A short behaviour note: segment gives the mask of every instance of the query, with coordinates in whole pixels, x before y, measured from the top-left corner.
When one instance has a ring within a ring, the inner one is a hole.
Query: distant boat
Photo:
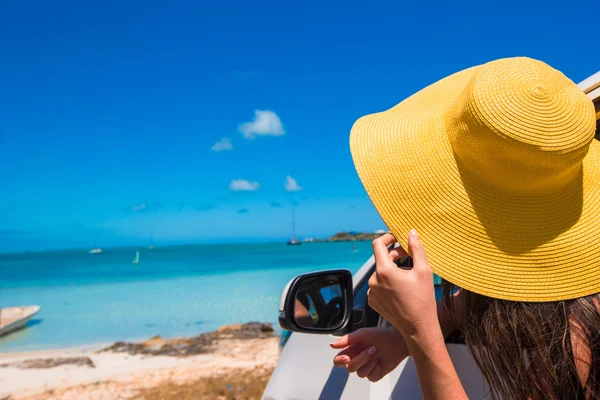
[[[155,247],[153,244],[154,234],[153,236],[153,231],[151,232],[150,245],[149,244],[148,249],[149,251],[153,251]]]
[[[99,247],[95,247],[97,246],[97,234],[94,230],[93,235],[93,247],[89,252],[89,254],[95,255],[103,253],[103,249]]]
[[[292,235],[291,239],[286,243],[289,245],[300,245],[303,243],[297,239],[296,240],[295,229],[295,209],[293,205],[292,208]]]
[[[139,263],[139,255],[140,255],[139,251],[136,252],[136,256],[135,259],[131,262],[135,265],[138,265]]]
[[[9,307],[0,309],[0,336],[2,336],[15,331],[24,327],[27,321],[33,317],[40,310],[40,306],[34,306]]]

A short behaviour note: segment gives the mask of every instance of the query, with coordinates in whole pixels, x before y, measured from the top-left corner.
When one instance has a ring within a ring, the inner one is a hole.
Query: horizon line
[[[109,250],[130,249],[142,249],[151,250],[148,248],[152,245],[155,250],[157,247],[164,248],[194,246],[227,245],[248,244],[264,244],[285,243],[290,237],[278,237],[276,238],[251,238],[229,239],[222,239],[225,241],[202,241],[186,243],[185,242],[160,245],[161,243],[140,245],[122,245],[103,247],[104,246],[86,247],[51,248],[40,250],[24,250],[18,251],[6,250],[8,251],[0,250],[0,256],[12,255],[33,254],[60,252],[81,252],[88,254],[93,249]],[[333,243],[326,240],[340,233],[360,234],[369,233],[377,233],[377,231],[358,231],[350,230],[348,231],[340,231],[325,237],[318,235],[312,236],[308,235],[300,241],[304,243]],[[304,241],[307,239],[314,239],[314,241]]]

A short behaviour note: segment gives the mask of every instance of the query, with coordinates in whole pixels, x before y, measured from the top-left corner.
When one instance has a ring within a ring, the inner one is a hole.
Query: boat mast
[[[292,203],[292,237],[294,239],[296,238],[295,231],[295,207]]]

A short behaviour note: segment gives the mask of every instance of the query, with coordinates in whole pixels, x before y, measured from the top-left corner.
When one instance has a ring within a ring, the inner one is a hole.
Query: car
[[[337,337],[364,327],[389,326],[388,322],[369,307],[367,300],[368,281],[375,268],[373,256],[353,275],[347,270],[324,271],[300,275],[291,280],[283,292],[279,312],[279,319],[284,331],[281,342],[282,349],[277,365],[263,394],[263,400],[404,399],[422,399],[422,394],[414,362],[410,357],[403,361],[396,369],[376,383],[349,373],[346,369],[334,367],[332,361],[338,351],[330,348],[329,344]],[[448,351],[469,399],[491,399],[491,394],[485,379],[465,344],[460,342],[460,335],[451,335],[447,342]],[[597,123],[596,140],[600,140],[600,71],[581,82],[578,86],[594,101]],[[301,303],[302,315],[295,319],[296,300]],[[410,259],[403,259],[401,263],[410,265]]]

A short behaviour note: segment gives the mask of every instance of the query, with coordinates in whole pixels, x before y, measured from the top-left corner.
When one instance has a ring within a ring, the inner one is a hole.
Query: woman
[[[494,397],[508,399],[600,399],[600,234],[600,143],[594,140],[595,114],[592,102],[563,74],[540,61],[524,58],[501,59],[462,71],[429,86],[386,112],[362,117],[351,130],[351,148],[357,172],[370,197],[391,232],[372,243],[377,266],[369,282],[369,304],[394,326],[390,328],[363,329],[342,338],[331,345],[342,350],[333,362],[376,382],[410,354],[414,359],[425,399],[467,398],[445,348],[444,337],[458,328],[489,384]],[[436,305],[432,272],[445,279],[445,300]],[[394,260],[407,254],[413,256],[414,266],[409,272],[395,267]],[[397,238],[400,246],[390,251]]]

